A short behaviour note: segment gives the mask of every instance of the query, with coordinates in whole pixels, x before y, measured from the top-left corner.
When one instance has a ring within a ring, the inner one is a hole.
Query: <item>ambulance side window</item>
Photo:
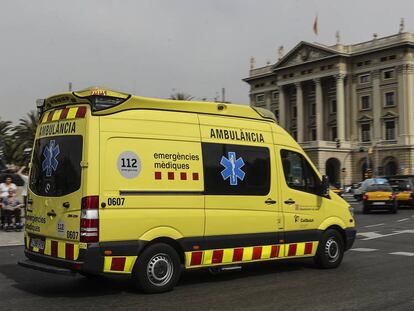
[[[205,195],[267,195],[270,190],[270,153],[268,148],[252,146],[227,144],[209,143],[202,143],[202,147],[204,168],[204,177]]]
[[[288,150],[281,150],[281,156],[284,174],[286,183],[290,188],[298,190],[315,194],[318,194],[319,192],[321,182],[319,178],[311,166],[302,154]]]

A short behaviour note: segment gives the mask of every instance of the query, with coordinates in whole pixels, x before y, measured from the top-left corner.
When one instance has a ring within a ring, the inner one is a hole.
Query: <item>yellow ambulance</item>
[[[341,262],[345,251],[352,246],[356,233],[354,219],[348,204],[330,190],[327,178],[321,177],[303,150],[285,130],[278,126],[272,113],[267,110],[234,104],[150,99],[99,88],[91,88],[82,91],[51,96],[39,105],[42,114],[32,153],[25,235],[25,259],[19,265],[43,271],[66,274],[79,273],[87,277],[108,274],[123,274],[131,276],[139,288],[149,293],[171,290],[177,282],[183,269],[237,267],[246,263],[284,259],[313,257],[317,265],[323,268],[336,268]]]

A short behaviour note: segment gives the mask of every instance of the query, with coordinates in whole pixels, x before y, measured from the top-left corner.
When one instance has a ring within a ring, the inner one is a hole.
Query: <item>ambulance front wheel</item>
[[[319,243],[316,255],[314,259],[317,266],[324,269],[335,268],[339,266],[342,261],[344,253],[344,242],[342,237],[340,233],[336,230],[332,229],[328,229],[323,233]]]
[[[142,254],[139,255],[134,267],[133,274],[133,278],[138,288],[147,293],[159,293],[172,290],[179,279],[181,271],[181,266],[179,257],[175,249],[167,244],[160,243],[151,245],[144,250]]]

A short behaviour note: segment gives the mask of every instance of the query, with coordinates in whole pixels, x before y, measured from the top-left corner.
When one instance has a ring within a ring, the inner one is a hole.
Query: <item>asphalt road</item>
[[[362,215],[360,205],[354,204],[359,235],[352,250],[346,253],[342,265],[336,270],[320,270],[314,267],[311,260],[297,260],[286,262],[274,262],[251,265],[240,271],[211,276],[205,271],[186,272],[173,292],[156,295],[145,295],[135,291],[129,281],[122,278],[115,278],[93,281],[80,277],[69,277],[50,274],[24,269],[15,263],[23,257],[23,246],[0,247],[0,310],[173,310],[349,310],[414,310],[414,209],[401,209],[398,214],[379,213]]]

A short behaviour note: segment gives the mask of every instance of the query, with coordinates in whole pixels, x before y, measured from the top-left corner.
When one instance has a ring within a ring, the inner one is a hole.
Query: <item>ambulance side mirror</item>
[[[329,195],[329,180],[328,176],[324,175],[322,177],[320,191],[320,195],[326,197]]]

